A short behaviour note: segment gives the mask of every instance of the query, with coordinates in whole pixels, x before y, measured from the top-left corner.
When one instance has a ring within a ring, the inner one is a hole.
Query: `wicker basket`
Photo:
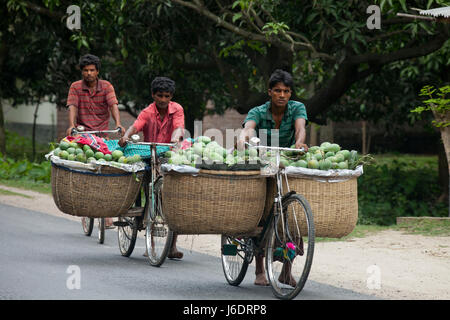
[[[173,172],[165,173],[162,193],[163,201],[163,210],[170,228],[180,234],[214,234],[241,235],[251,233],[256,229],[264,210],[264,200],[266,196],[266,178],[261,176],[259,171],[223,171],[201,170],[197,176]]]
[[[316,237],[340,238],[351,233],[356,225],[358,217],[357,178],[353,177],[347,180],[336,182],[331,182],[312,179],[308,177],[288,176],[289,187],[291,191],[295,191],[305,197],[310,205],[313,213]],[[273,204],[273,200],[276,190],[276,182],[274,178],[268,179],[267,196],[264,214],[264,218],[268,216],[270,210]],[[287,185],[283,177],[283,190],[287,193]],[[298,217],[301,225],[305,225],[304,217]],[[306,228],[303,229],[302,233],[306,233]]]
[[[122,170],[108,166],[102,166],[101,173],[84,172],[52,163],[51,179],[53,199],[58,208],[63,212],[69,215],[97,218],[112,217],[116,217],[127,212],[134,202],[141,186],[144,172],[142,171],[136,173],[126,172]]]

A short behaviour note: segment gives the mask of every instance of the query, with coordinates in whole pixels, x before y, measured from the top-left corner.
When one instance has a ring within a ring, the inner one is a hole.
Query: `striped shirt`
[[[78,108],[77,121],[76,126],[80,125],[84,126],[86,130],[108,130],[110,115],[110,109],[113,105],[118,104],[114,89],[110,82],[98,79],[96,88],[90,90],[83,80],[75,81],[70,87],[66,106],[74,105]]]
[[[244,121],[243,127],[247,121],[252,120],[256,122],[256,132],[260,139],[262,144],[269,146],[276,146],[276,140],[271,138],[276,134],[275,127],[275,122],[272,116],[270,100],[264,104],[260,106],[252,108],[248,113]],[[289,100],[284,113],[280,127],[278,131],[279,147],[289,147],[295,143],[295,119],[304,118],[307,122],[307,115],[305,105],[302,103],[297,101]]]

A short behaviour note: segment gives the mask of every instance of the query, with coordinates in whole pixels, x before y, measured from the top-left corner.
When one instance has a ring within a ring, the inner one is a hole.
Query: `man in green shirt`
[[[295,148],[304,148],[306,152],[309,147],[305,144],[306,134],[307,115],[305,105],[300,102],[290,100],[293,87],[293,81],[292,77],[288,72],[278,69],[274,71],[269,80],[269,85],[268,94],[271,100],[262,105],[252,108],[244,121],[243,128],[238,140],[238,148],[242,150],[245,141],[254,136],[258,135],[262,143],[266,141],[268,146],[289,147],[295,144]],[[265,275],[264,264],[264,254],[260,254],[255,257],[256,267],[256,272],[255,285],[269,285]],[[290,285],[295,287],[295,280],[290,276],[283,278],[288,279]],[[290,273],[290,269],[286,272]]]

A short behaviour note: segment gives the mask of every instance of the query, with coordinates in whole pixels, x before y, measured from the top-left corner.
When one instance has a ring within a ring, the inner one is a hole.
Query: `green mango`
[[[339,162],[338,165],[338,169],[348,169],[348,161],[342,161],[344,162]]]
[[[319,169],[322,170],[327,170],[331,169],[332,165],[332,162],[330,160],[326,159],[322,160],[320,160],[319,163]]]
[[[307,168],[308,166],[308,165],[307,161],[303,160],[299,160],[295,162],[294,161],[293,166],[298,167]]]
[[[313,160],[308,161],[308,168],[313,169],[319,169],[319,162],[315,159],[311,159]]]

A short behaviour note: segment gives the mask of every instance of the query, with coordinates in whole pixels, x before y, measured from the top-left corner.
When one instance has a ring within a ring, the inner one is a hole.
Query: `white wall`
[[[19,105],[13,108],[9,102],[10,101],[3,101],[3,110],[6,123],[15,123],[32,124],[33,122],[36,105]],[[57,116],[56,104],[48,102],[41,102],[39,106],[38,115],[36,122],[39,125],[47,125],[52,126],[56,125]]]

